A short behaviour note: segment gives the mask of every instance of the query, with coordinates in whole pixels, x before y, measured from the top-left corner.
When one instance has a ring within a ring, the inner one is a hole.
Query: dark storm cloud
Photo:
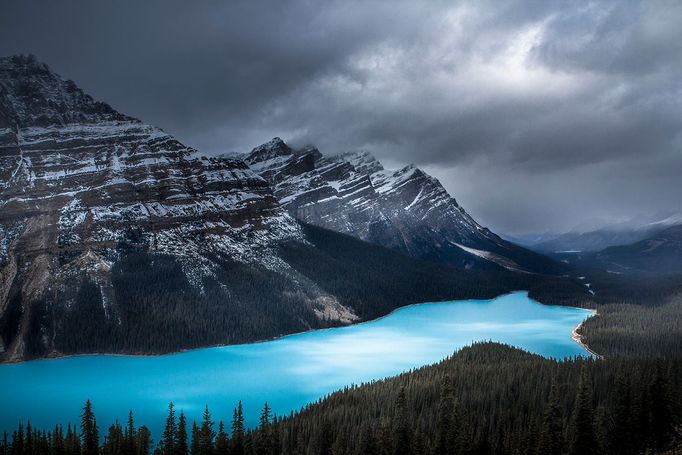
[[[276,134],[296,144],[312,142],[328,153],[362,148],[395,165],[414,162],[438,176],[468,210],[493,227],[512,232],[551,229],[559,230],[663,210],[682,210],[678,179],[682,173],[682,5],[673,1],[485,1],[348,1],[192,2],[169,0],[136,2],[4,2],[0,8],[0,54],[33,53],[98,98],[104,99],[120,110],[165,128],[183,141],[209,153],[244,151]]]

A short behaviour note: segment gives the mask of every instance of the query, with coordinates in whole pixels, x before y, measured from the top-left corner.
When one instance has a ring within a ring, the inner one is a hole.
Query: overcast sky
[[[187,144],[209,153],[244,151],[277,135],[294,144],[315,143],[323,153],[367,149],[391,167],[413,162],[439,178],[455,198],[479,221],[502,233],[564,231],[682,210],[682,1],[531,1],[327,1],[89,1],[41,2],[4,0],[0,5],[0,55],[30,52],[97,98],[108,102],[120,111],[164,128]]]

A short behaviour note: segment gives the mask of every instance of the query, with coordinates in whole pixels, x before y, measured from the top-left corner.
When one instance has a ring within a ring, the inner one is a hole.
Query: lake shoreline
[[[330,327],[315,328],[254,341],[228,344],[222,343],[161,353],[147,353],[143,354],[127,353],[106,353],[108,352],[72,354],[51,353],[44,357],[20,360],[12,360],[0,362],[0,368],[6,365],[15,365],[28,362],[69,359],[68,358],[102,356],[140,358],[150,358],[177,355],[204,349],[210,349],[234,346],[255,345],[284,339],[313,332],[319,332],[341,328],[361,325],[380,321],[392,315],[396,312],[410,307],[442,303],[475,300],[486,302],[518,293],[524,293],[527,297],[529,292],[525,290],[517,290],[504,293],[488,299],[475,299],[449,300],[414,303],[395,308],[388,313],[372,319]],[[584,320],[571,331],[571,338],[587,352],[601,359],[603,357],[590,349],[582,340],[582,336],[577,332],[584,323]],[[579,307],[546,304],[534,299],[530,299],[539,304],[545,306],[584,310],[592,313],[592,317],[598,315],[597,310]]]
[[[583,340],[583,336],[579,332],[583,325],[589,318],[578,324],[572,331],[572,339],[584,349],[592,355],[599,359],[605,358],[591,349]],[[589,317],[594,317],[599,315],[596,309],[588,309],[593,315]]]

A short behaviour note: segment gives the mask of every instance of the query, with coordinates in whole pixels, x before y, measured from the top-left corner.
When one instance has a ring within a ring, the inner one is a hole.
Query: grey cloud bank
[[[245,151],[277,134],[296,144],[315,143],[326,153],[365,148],[389,164],[415,163],[437,176],[466,209],[483,223],[503,232],[563,231],[663,212],[682,211],[682,51],[682,4],[671,1],[550,1],[368,2],[353,1],[187,2],[173,0],[136,2],[4,2],[0,7],[0,54],[33,53],[63,75],[121,111],[162,127],[188,144],[210,153]]]

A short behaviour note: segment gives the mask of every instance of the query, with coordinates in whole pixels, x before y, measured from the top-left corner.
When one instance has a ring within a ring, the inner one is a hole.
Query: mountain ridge
[[[409,165],[397,170],[388,170],[368,152],[350,152],[332,156],[323,155],[315,146],[307,146],[295,151],[278,136],[242,155],[245,162],[272,185],[274,193],[284,208],[294,217],[308,223],[354,236],[363,240],[391,248],[416,258],[446,263],[464,268],[495,269],[504,268],[517,271],[544,273],[561,271],[562,267],[548,258],[507,241],[476,222],[443,187],[439,181],[414,165]]]

